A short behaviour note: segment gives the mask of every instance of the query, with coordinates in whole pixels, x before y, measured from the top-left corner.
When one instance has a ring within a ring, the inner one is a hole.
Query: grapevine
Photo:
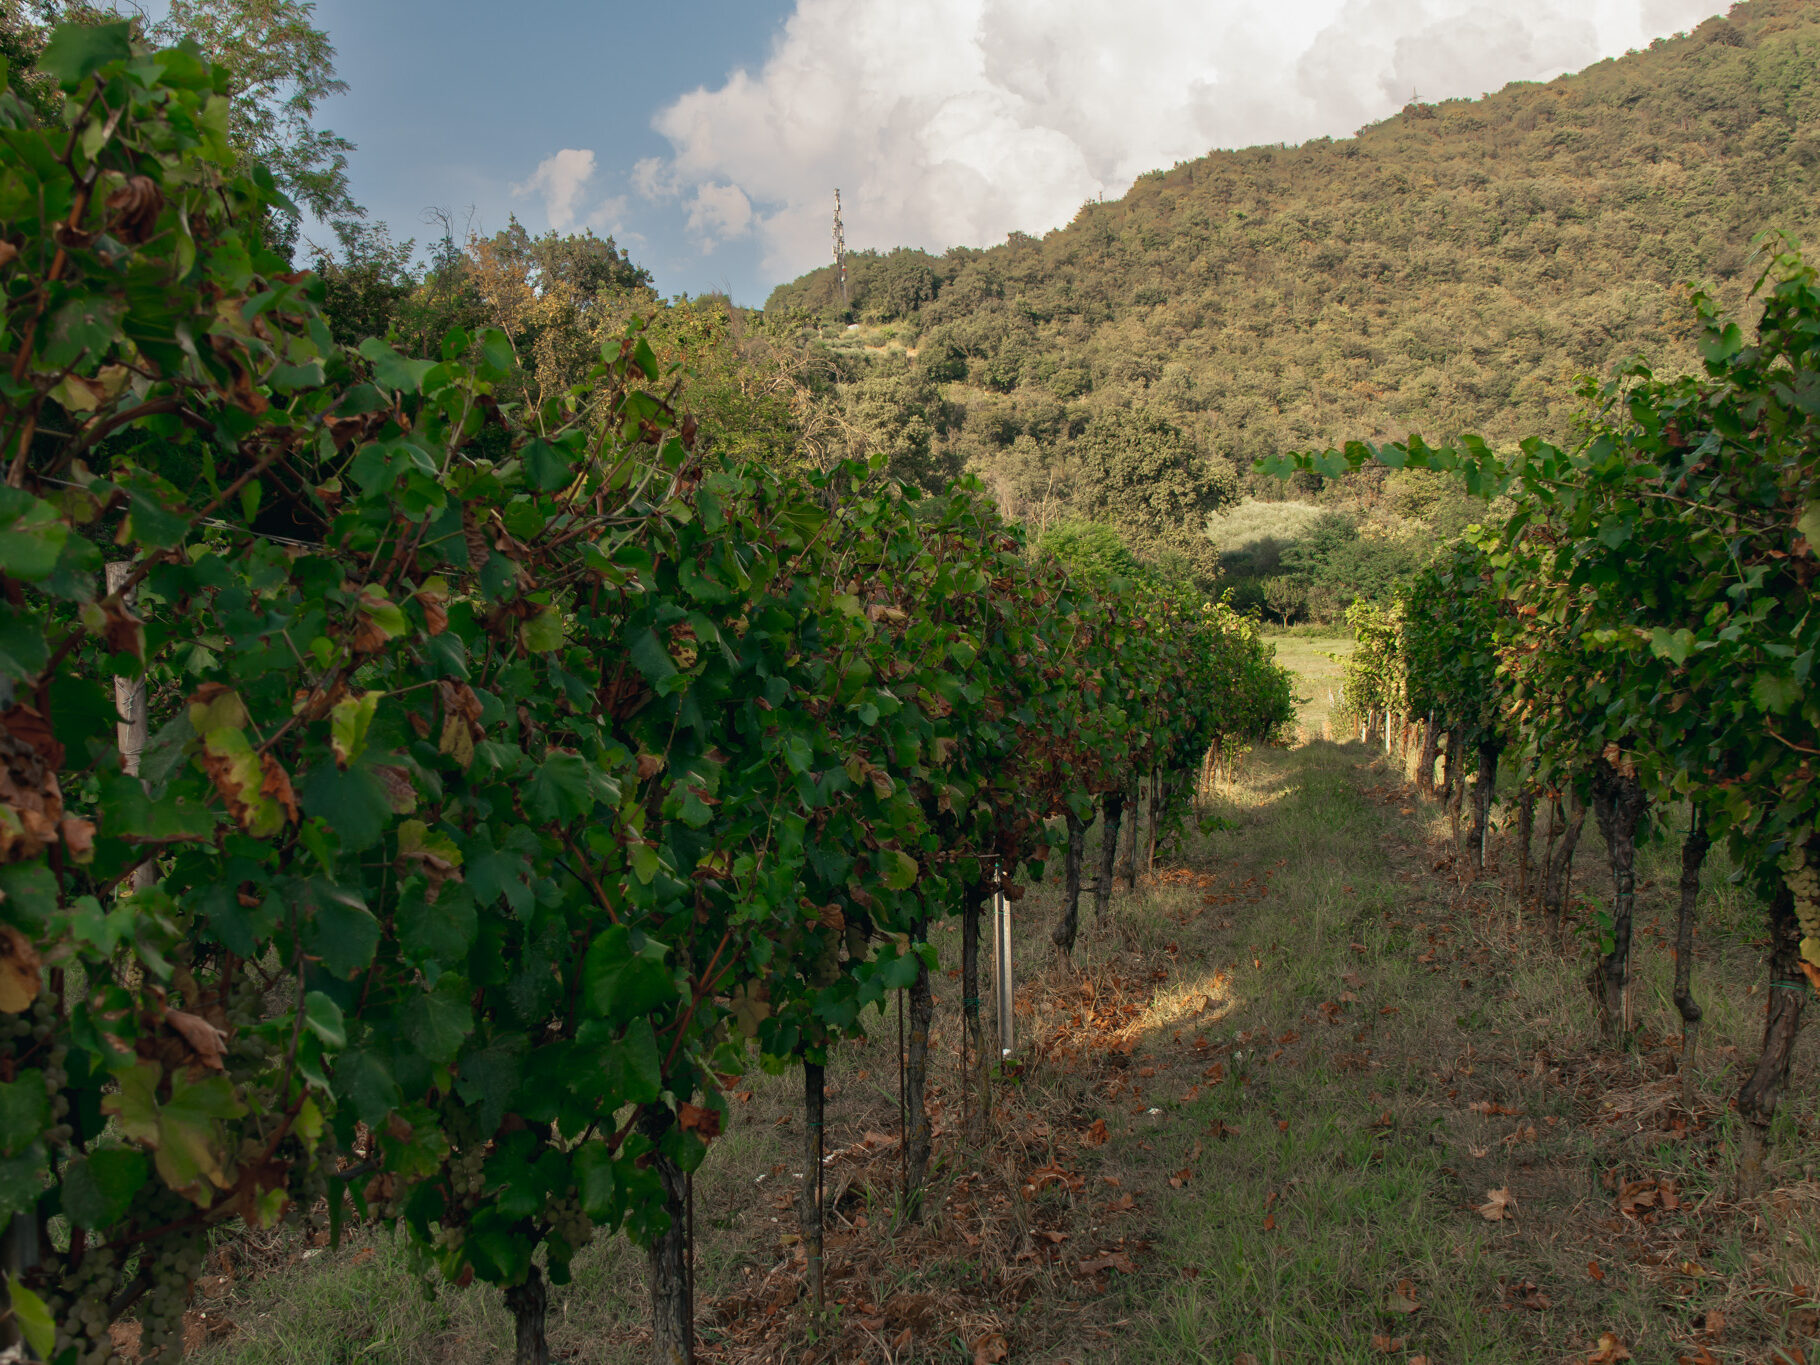
[[[1165,825],[1182,817],[1168,798],[1213,744],[1262,742],[1287,723],[1289,686],[1250,626],[1229,610],[1133,582],[1086,584],[1031,549],[973,482],[922,495],[860,462],[801,476],[718,456],[665,396],[672,381],[635,323],[577,388],[526,408],[508,403],[516,361],[503,333],[449,334],[436,357],[406,357],[381,338],[338,348],[321,317],[322,284],[268,252],[257,233],[277,194],[263,169],[239,170],[215,119],[228,79],[186,51],[150,52],[118,25],[60,28],[40,64],[65,90],[68,128],[42,129],[0,95],[0,236],[17,249],[0,267],[14,377],[0,393],[0,588],[14,607],[0,637],[0,1214],[40,1230],[13,1289],[52,1308],[57,1365],[98,1357],[115,1314],[133,1312],[156,1359],[181,1353],[181,1317],[212,1228],[370,1218],[400,1229],[430,1282],[497,1284],[520,1315],[520,1342],[541,1340],[544,1289],[592,1239],[625,1233],[651,1256],[657,1349],[687,1351],[681,1230],[688,1180],[720,1133],[726,1083],[752,1064],[823,1066],[829,1045],[905,988],[927,1052],[931,927],[991,883],[1014,895],[1055,856],[1050,821],[1150,778]],[[127,771],[115,736],[114,681],[143,685],[152,736],[139,771]],[[82,1234],[60,1249],[42,1232],[60,1215]],[[929,1137],[918,1102],[910,1146]]]
[[[1662,378],[1639,361],[1606,382],[1584,382],[1583,440],[1566,451],[1537,439],[1505,454],[1472,437],[1438,448],[1416,439],[1380,448],[1362,445],[1277,462],[1334,474],[1369,461],[1458,471],[1474,494],[1503,500],[1510,514],[1478,538],[1488,564],[1482,601],[1499,615],[1492,638],[1509,717],[1541,781],[1595,805],[1612,847],[1617,938],[1603,965],[1602,1006],[1609,1034],[1618,1031],[1625,987],[1631,844],[1654,834],[1648,808],[1679,801],[1691,809],[1683,857],[1681,951],[1675,992],[1691,1039],[1699,1017],[1684,976],[1694,894],[1707,842],[1721,840],[1769,909],[1771,978],[1762,1055],[1739,1089],[1738,1108],[1747,1121],[1746,1176],[1761,1169],[1762,1138],[1786,1081],[1808,981],[1820,976],[1811,866],[1820,844],[1820,788],[1812,760],[1820,750],[1820,708],[1810,681],[1820,630],[1811,606],[1820,540],[1820,449],[1809,391],[1820,373],[1820,280],[1789,243],[1770,236],[1757,289],[1763,310],[1753,339],[1702,291],[1692,293],[1706,361],[1704,374]]]

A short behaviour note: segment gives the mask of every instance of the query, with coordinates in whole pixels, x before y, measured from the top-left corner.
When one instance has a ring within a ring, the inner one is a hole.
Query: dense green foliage
[[[1103,496],[1082,444],[1100,413],[1130,407],[1180,427],[1224,482],[1236,465],[1246,492],[1276,500],[1290,490],[1248,476],[1251,460],[1366,435],[1378,440],[1479,431],[1496,444],[1535,434],[1571,438],[1577,374],[1601,373],[1642,350],[1674,370],[1698,361],[1682,291],[1687,280],[1706,281],[1729,306],[1741,308],[1751,275],[1747,242],[1765,225],[1805,234],[1814,227],[1813,166],[1820,161],[1820,18],[1805,0],[1752,0],[1693,32],[1546,84],[1518,84],[1482,99],[1415,105],[1351,138],[1216,153],[1143,177],[1119,201],[1086,204],[1069,227],[987,249],[851,257],[853,311],[872,350],[847,339],[828,268],[777,288],[766,311],[815,323],[841,356],[872,371],[920,370],[940,386],[947,408],[946,446],[984,479],[1010,515],[1042,522],[1094,514]],[[1407,470],[1360,477],[1305,476],[1296,492],[1357,525],[1363,550],[1401,567],[1482,514],[1456,485]],[[1224,577],[1277,614],[1337,620],[1358,596],[1387,606],[1386,576],[1312,564],[1289,574],[1228,562]]]
[[[1572,792],[1597,812],[1613,857],[1614,905],[1604,943],[1607,1027],[1615,1031],[1628,979],[1631,843],[1648,832],[1648,801],[1690,803],[1693,877],[1707,838],[1723,839],[1771,909],[1771,990],[1763,1059],[1740,1093],[1739,1110],[1761,1125],[1773,1113],[1800,1018],[1804,972],[1820,982],[1820,793],[1812,762],[1820,752],[1820,707],[1810,683],[1820,632],[1812,607],[1820,529],[1820,279],[1790,246],[1779,244],[1757,291],[1763,309],[1754,340],[1707,295],[1694,295],[1705,373],[1664,379],[1639,363],[1608,384],[1587,383],[1582,440],[1566,450],[1537,438],[1504,455],[1474,437],[1441,449],[1415,439],[1378,448],[1364,444],[1275,464],[1334,474],[1369,462],[1457,471],[1509,513],[1442,559],[1408,595],[1410,685],[1433,686],[1437,705],[1462,707],[1449,722],[1517,738],[1528,770],[1552,790]]]
[[[269,172],[243,164],[229,135],[229,74],[187,46],[152,53],[122,25],[59,28],[38,62],[67,95],[51,127],[13,96],[0,96],[0,282],[6,290],[0,509],[0,880],[0,1213],[36,1241],[10,1281],[12,1320],[58,1365],[107,1360],[109,1320],[130,1308],[167,1358],[212,1226],[361,1212],[397,1225],[445,1281],[533,1285],[599,1231],[627,1230],[676,1283],[682,1182],[719,1131],[722,1086],[748,1064],[812,1064],[890,990],[928,979],[928,923],[1049,859],[1054,818],[1150,775],[1195,772],[1207,748],[1270,739],[1290,718],[1288,682],[1250,621],[1140,577],[1082,574],[1030,549],[972,482],[925,493],[851,460],[803,472],[717,452],[658,390],[673,379],[640,324],[606,341],[561,311],[575,296],[644,287],[612,247],[509,238],[475,249],[474,270],[517,250],[555,283],[520,307],[525,330],[451,328],[424,359],[373,337],[344,347],[321,310],[332,281],[293,272],[259,235],[282,202]],[[152,735],[142,755],[115,733],[117,699],[136,689]]]

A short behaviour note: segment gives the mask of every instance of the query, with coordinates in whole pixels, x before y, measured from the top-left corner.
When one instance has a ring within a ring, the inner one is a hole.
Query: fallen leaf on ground
[[[1656,1206],[1660,1197],[1656,1181],[1651,1179],[1626,1181],[1620,1189],[1618,1204],[1620,1212],[1629,1217],[1640,1217],[1647,1210]]]
[[[1587,1262],[1587,1272],[1589,1277],[1595,1281],[1603,1281],[1606,1276],[1604,1270],[1596,1260]]]
[[[1596,1349],[1587,1356],[1588,1365],[1614,1365],[1618,1362],[1628,1361],[1634,1359],[1623,1342],[1611,1332],[1600,1333]]]
[[[1477,1210],[1487,1221],[1498,1221],[1513,1217],[1517,1209],[1517,1201],[1506,1186],[1488,1190],[1486,1202],[1478,1206]]]
[[[1115,1269],[1124,1274],[1135,1274],[1135,1266],[1128,1255],[1122,1252],[1113,1252],[1092,1260],[1084,1260],[1079,1263],[1079,1269],[1082,1274],[1097,1274],[1109,1269]]]
[[[1390,1354],[1403,1350],[1406,1345],[1406,1339],[1402,1337],[1394,1337],[1375,1333],[1371,1338],[1370,1344],[1374,1350],[1384,1354]]]
[[[1403,1279],[1388,1297],[1386,1306],[1389,1311],[1405,1314],[1412,1314],[1420,1310],[1422,1304],[1416,1299],[1413,1283],[1408,1279]]]
[[[1694,1354],[1682,1354],[1677,1357],[1677,1365],[1719,1365],[1718,1359],[1714,1356],[1703,1345],[1697,1347]]]
[[[1003,1334],[996,1332],[988,1332],[976,1338],[971,1344],[974,1351],[974,1365],[995,1365],[1006,1360],[1009,1353],[1007,1341]]]
[[[1525,1308],[1535,1311],[1544,1311],[1552,1307],[1552,1302],[1544,1292],[1533,1281],[1523,1281],[1505,1287],[1505,1299],[1508,1306]]]

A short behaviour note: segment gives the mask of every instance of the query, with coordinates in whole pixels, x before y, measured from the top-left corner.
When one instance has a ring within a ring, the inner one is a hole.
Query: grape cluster
[[[206,1257],[206,1234],[193,1230],[177,1230],[162,1237],[143,1253],[141,1273],[150,1275],[151,1284],[137,1311],[142,1328],[141,1350],[146,1360],[179,1360],[183,1353],[183,1318],[194,1282],[203,1270]]]
[[[67,1062],[68,1042],[60,1026],[55,999],[48,993],[41,993],[26,1012],[0,1016],[0,1046],[13,1057],[17,1068],[38,1070],[49,1097],[53,1124],[42,1135],[45,1142],[52,1145],[67,1145],[73,1139],[73,1128],[67,1121],[71,1104],[65,1092],[68,1084]]]
[[[1820,870],[1811,865],[1804,845],[1797,842],[1783,861],[1785,883],[1793,898],[1795,912],[1803,934],[1802,956],[1820,966]]]
[[[579,1249],[588,1245],[593,1238],[594,1224],[582,1207],[578,1196],[571,1190],[559,1196],[552,1194],[546,1201],[544,1217],[553,1235],[565,1241],[571,1249]]]
[[[110,1317],[108,1302],[117,1285],[120,1266],[118,1253],[109,1246],[91,1246],[76,1265],[64,1277],[49,1305],[58,1324],[54,1357],[78,1365],[109,1365],[117,1359],[109,1334]]]
[[[481,1198],[485,1187],[484,1170],[486,1155],[483,1145],[466,1147],[451,1156],[448,1163],[448,1177],[453,1203],[469,1208]]]
[[[435,1247],[440,1250],[451,1251],[459,1251],[465,1242],[467,1230],[463,1224],[446,1221],[439,1225],[434,1240]]]

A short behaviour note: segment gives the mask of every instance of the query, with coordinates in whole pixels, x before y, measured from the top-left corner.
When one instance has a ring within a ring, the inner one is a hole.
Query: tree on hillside
[[[1229,464],[1207,456],[1193,437],[1162,415],[1150,410],[1108,409],[1092,417],[1073,447],[1073,484],[1076,506],[1087,515],[1102,516],[1147,538],[1165,535],[1183,526],[1203,527],[1208,514],[1236,499],[1239,479]]]
[[[1280,563],[1287,577],[1299,588],[1307,610],[1318,618],[1337,621],[1356,600],[1388,604],[1398,582],[1414,574],[1422,565],[1422,547],[1412,539],[1362,536],[1355,522],[1342,515],[1330,512],[1322,515],[1281,552]]]
[[[933,301],[940,285],[930,257],[919,251],[900,249],[869,263],[864,273],[863,313],[866,317],[886,321],[911,315],[922,304]]]
[[[1680,296],[1688,281],[1705,281],[1738,307],[1752,277],[1750,238],[1768,224],[1810,239],[1820,230],[1812,169],[1820,163],[1820,9],[1809,0],[1749,0],[1693,31],[1547,84],[1519,83],[1481,99],[1422,104],[1346,138],[1213,153],[1140,178],[1120,200],[1089,206],[1068,227],[983,250],[850,256],[854,317],[867,318],[867,272],[895,262],[929,272],[933,293],[902,318],[898,302],[875,313],[928,352],[925,365],[966,420],[954,438],[969,466],[994,488],[1035,486],[1038,507],[1056,462],[1075,468],[1068,435],[988,433],[985,421],[1037,399],[1099,407],[1139,406],[1206,435],[1210,452],[1238,465],[1347,438],[1447,437],[1468,429],[1505,444],[1532,433],[1563,440],[1574,430],[1574,376],[1602,372],[1643,350],[1670,367],[1698,363]],[[1373,506],[1372,488],[1303,471],[1295,491],[1355,516],[1369,542],[1377,528],[1441,542],[1477,516],[1452,495]],[[770,307],[834,321],[825,306],[840,295],[829,266],[777,288]]]
[[[1035,542],[1037,551],[1053,555],[1069,568],[1070,573],[1087,582],[1101,585],[1116,576],[1133,577],[1140,572],[1139,562],[1115,528],[1106,523],[1072,520],[1060,524],[1042,534]]]
[[[949,421],[941,395],[933,384],[914,374],[868,376],[847,390],[845,408],[860,448],[854,453],[885,455],[891,476],[933,491],[949,483],[960,471],[960,462],[936,440]]]

